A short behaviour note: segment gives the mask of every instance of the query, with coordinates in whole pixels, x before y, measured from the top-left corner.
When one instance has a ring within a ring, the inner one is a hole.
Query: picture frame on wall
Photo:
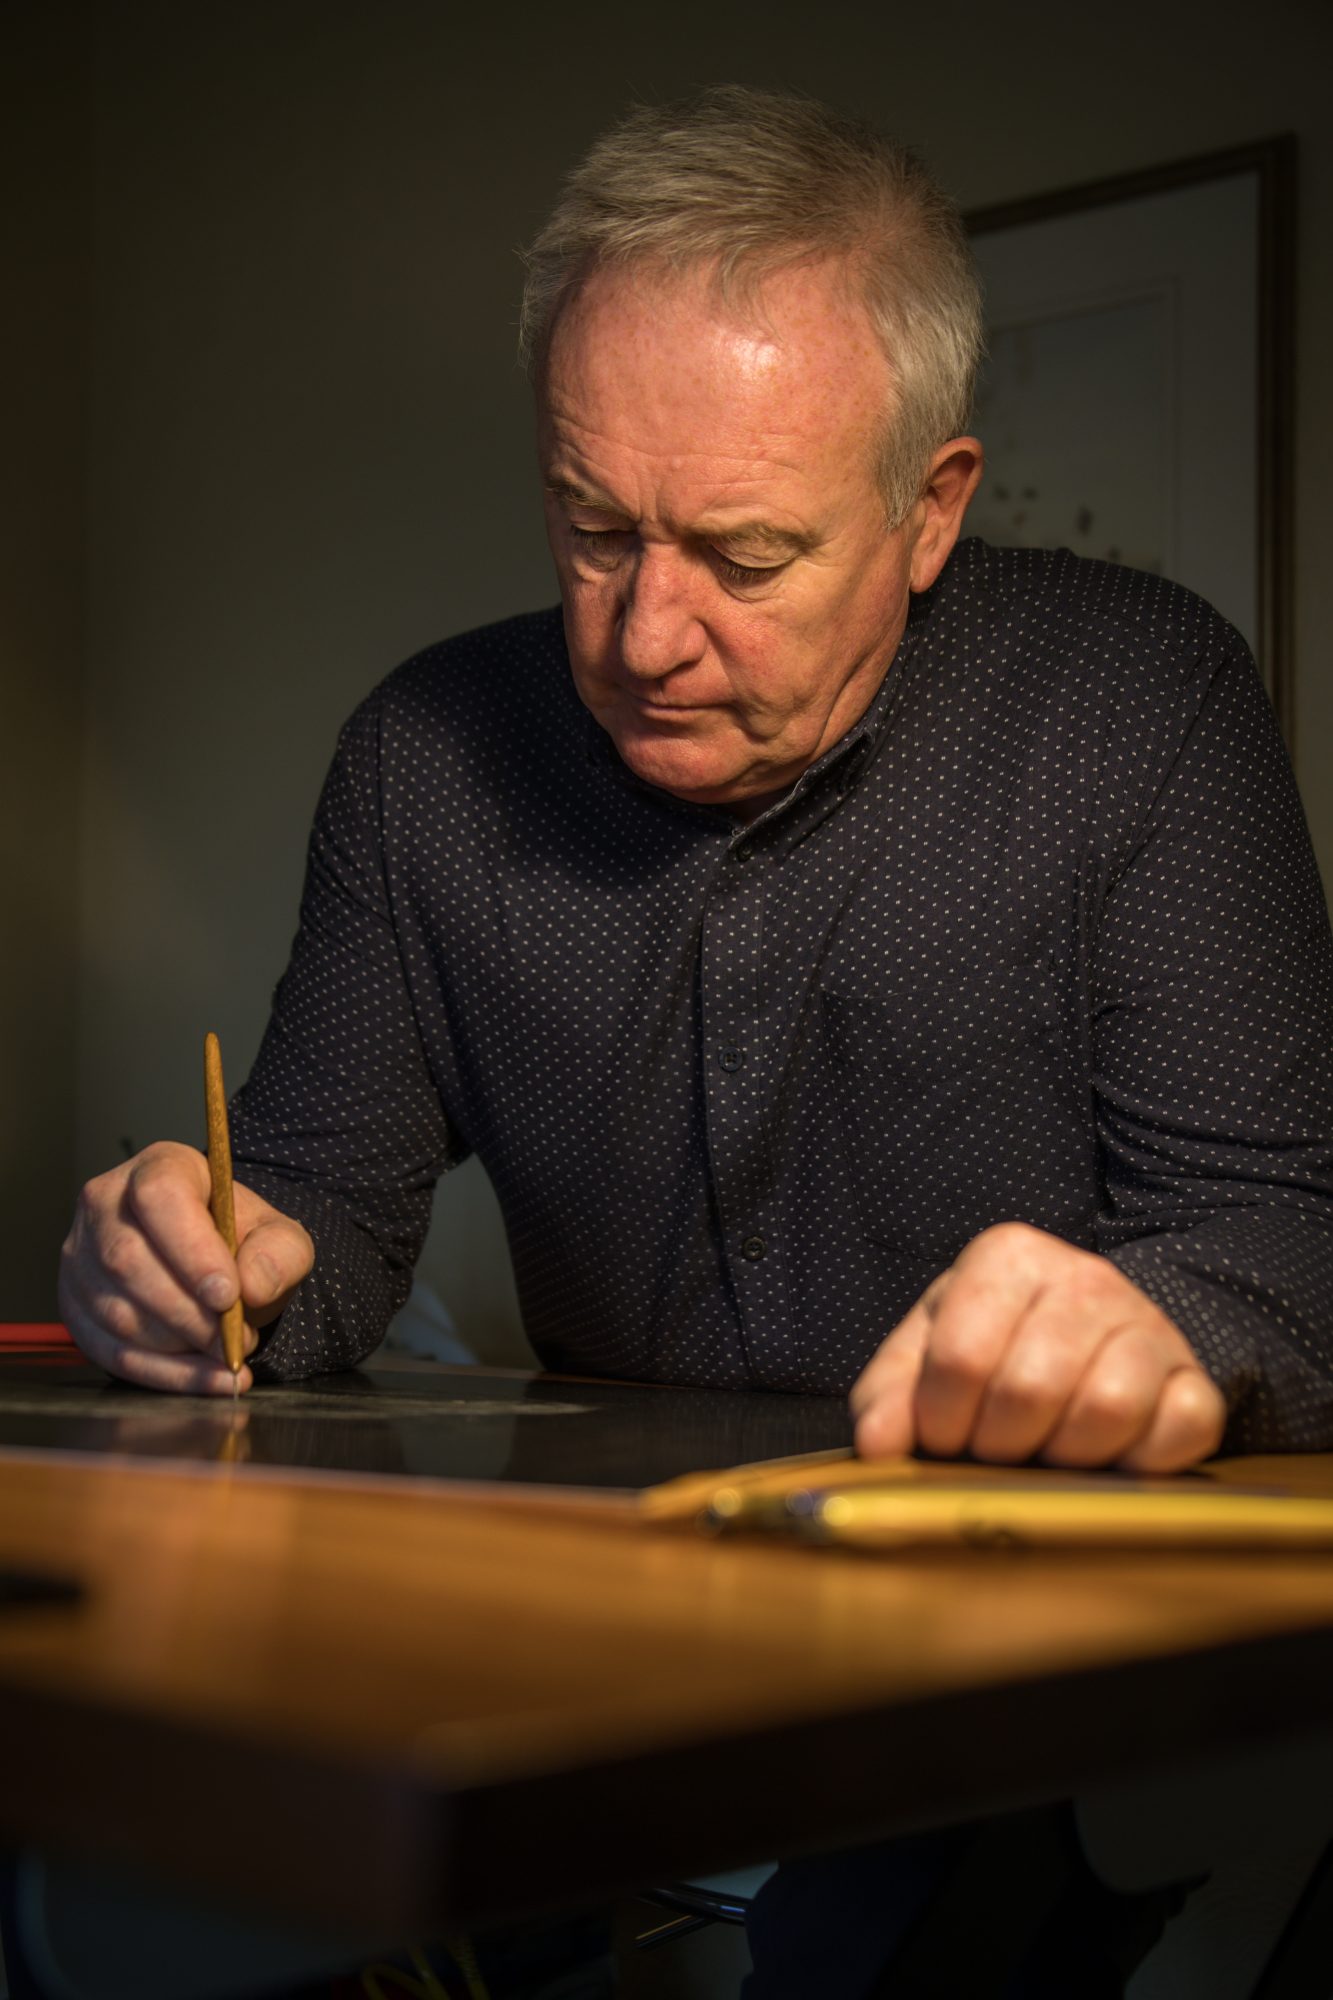
[[[1159,573],[1200,593],[1235,624],[1251,645],[1284,732],[1291,743],[1291,495],[1295,140],[1281,137],[971,212],[965,217],[985,285],[989,352],[978,386],[976,428],[986,448],[987,470],[968,519],[968,530],[1002,545],[1059,546]]]

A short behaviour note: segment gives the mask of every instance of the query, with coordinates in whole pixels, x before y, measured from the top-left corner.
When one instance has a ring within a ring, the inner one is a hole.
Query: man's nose
[[[620,648],[622,663],[629,673],[649,680],[662,677],[676,667],[698,659],[707,642],[695,604],[699,581],[689,557],[678,549],[652,544],[641,546],[631,567],[621,613]]]

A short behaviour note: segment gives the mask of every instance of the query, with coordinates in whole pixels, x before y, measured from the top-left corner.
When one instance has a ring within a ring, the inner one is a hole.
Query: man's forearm
[[[381,1250],[344,1205],[321,1190],[254,1166],[248,1168],[248,1181],[272,1203],[302,1223],[315,1243],[315,1265],[272,1326],[264,1331],[251,1363],[256,1380],[292,1380],[356,1366],[380,1345],[390,1321],[409,1295],[412,1270],[410,1259]]]
[[[1227,1400],[1229,1414],[1224,1449],[1234,1452],[1314,1450],[1333,1448],[1333,1375],[1330,1371],[1329,1329],[1333,1326],[1333,1220],[1296,1207],[1240,1206],[1218,1213],[1191,1229],[1165,1232],[1108,1248],[1110,1259],[1178,1325]]]

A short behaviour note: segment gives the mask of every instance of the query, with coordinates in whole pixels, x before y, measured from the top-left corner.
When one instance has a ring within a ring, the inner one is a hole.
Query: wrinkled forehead
[[[869,426],[878,434],[891,399],[891,373],[867,312],[841,265],[813,259],[754,276],[745,287],[726,283],[715,262],[672,270],[653,264],[601,267],[591,271],[566,301],[555,321],[537,387],[539,407],[546,424],[598,428],[612,418],[665,448],[677,433],[694,440],[745,432],[851,436]]]

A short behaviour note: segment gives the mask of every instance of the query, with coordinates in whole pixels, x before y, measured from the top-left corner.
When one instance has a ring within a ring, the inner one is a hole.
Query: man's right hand
[[[259,1329],[273,1321],[314,1263],[313,1243],[303,1227],[238,1182],[234,1190],[238,1256],[232,1259],[209,1213],[209,1170],[204,1154],[181,1144],[162,1141],[84,1185],[61,1261],[58,1309],[82,1352],[109,1373],[138,1386],[195,1394],[232,1394],[233,1378],[222,1354],[219,1316],[239,1295],[245,1308],[248,1354],[257,1344]],[[252,1380],[248,1366],[240,1372],[239,1387],[245,1391]]]

